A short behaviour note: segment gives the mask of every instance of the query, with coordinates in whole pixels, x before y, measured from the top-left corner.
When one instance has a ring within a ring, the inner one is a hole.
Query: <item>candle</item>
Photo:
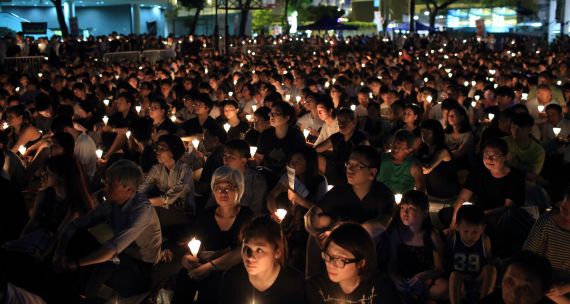
[[[96,150],[96,154],[99,160],[100,159],[101,159],[103,155],[103,150],[99,149]]]
[[[290,101],[291,95],[290,94],[286,94],[285,97],[285,99],[288,103]]]
[[[230,127],[231,127],[229,123],[225,123],[223,126],[224,130],[227,132],[229,132]]]
[[[448,72],[448,77],[451,78],[452,78],[453,74],[450,72],[449,74]]]
[[[21,145],[18,150],[19,153],[23,156],[26,152],[27,148],[25,146]]]
[[[277,209],[274,214],[275,214],[275,215],[281,222],[284,219],[287,213],[288,212],[284,209]]]
[[[462,204],[463,206],[468,205],[472,205],[474,204],[468,201],[467,201]]]
[[[3,128],[4,130],[9,128],[9,126],[7,122],[4,122],[3,124]]]
[[[44,75],[42,73],[38,73],[38,77],[40,78]]]
[[[474,86],[475,86],[477,82],[474,80],[472,82],[471,80],[471,85]]]
[[[489,73],[492,75],[493,75],[497,72],[493,69],[492,69],[488,71],[490,72]]]
[[[252,110],[254,113],[257,109],[257,105],[252,105]]]
[[[247,121],[251,121],[252,115],[250,114],[246,114],[246,117]]]
[[[468,87],[469,86],[469,82],[467,81],[465,81],[464,84],[465,87]]]
[[[424,83],[427,83],[429,79],[427,78],[429,77],[424,77],[423,81],[424,79]]]
[[[208,75],[208,68],[206,68],[204,70],[206,75],[207,73]]]
[[[297,103],[299,103],[301,100],[301,96],[297,95],[296,98],[295,97]]]
[[[196,239],[197,238],[193,238],[188,244],[189,250],[190,248],[191,253],[193,256],[197,256],[198,253],[201,245],[201,241]]]
[[[372,99],[373,99],[373,94],[371,91],[369,94],[369,98]]]
[[[351,105],[350,108],[352,111],[355,111],[356,107],[356,105]]]
[[[471,103],[471,107],[474,108],[476,107],[477,103],[476,101],[472,101]]]
[[[558,86],[561,86],[562,85],[562,81],[560,80],[558,80],[557,83]],[[40,75],[40,77],[41,77],[41,76]]]
[[[234,91],[231,91],[228,93],[229,97],[232,97],[234,93],[232,92]]]
[[[200,143],[200,141],[196,138],[194,138],[191,142],[194,148],[195,149],[197,150]]]
[[[402,194],[398,193],[394,195],[395,200],[396,204],[400,204],[402,198]]]
[[[480,95],[475,95],[474,97],[476,101],[479,101],[480,99]]]
[[[104,99],[103,102],[105,105],[106,106],[110,105],[109,104],[109,99]]]
[[[489,120],[491,120],[492,121],[495,115],[493,113],[489,113],[488,116]]]
[[[140,114],[140,112],[142,108],[141,106],[135,106],[135,111],[136,109],[137,114]]]
[[[102,119],[103,123],[104,121],[105,126],[106,126],[109,120],[108,116],[105,115]]]
[[[555,136],[558,136],[561,131],[561,128],[557,127],[553,127],[552,130]]]
[[[16,87],[15,91],[18,92],[20,91],[20,87]]]
[[[172,122],[176,122],[177,119],[175,115],[173,113],[170,117],[170,118]]]
[[[429,103],[431,103],[433,99],[434,98],[430,95],[429,94],[426,98],[426,101]]]
[[[303,132],[305,138],[307,139],[308,135],[309,137],[310,131],[308,129],[304,129]]]
[[[250,149],[250,154],[251,158],[253,158],[257,150],[257,147],[255,146],[251,146]]]
[[[522,98],[523,100],[527,100],[528,96],[528,93],[522,93]]]
[[[336,82],[336,78],[332,78],[332,83],[335,84]]]
[[[330,82],[328,81],[326,81],[324,85],[325,85],[325,88],[328,88],[330,86]]]
[[[129,139],[131,135],[131,131],[127,131],[125,135],[126,135],[127,139]]]
[[[545,107],[543,106],[545,105],[538,105],[538,107],[537,107],[539,112],[543,112]]]

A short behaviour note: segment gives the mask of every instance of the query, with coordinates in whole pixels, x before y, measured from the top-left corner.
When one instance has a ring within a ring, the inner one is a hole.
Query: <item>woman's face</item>
[[[164,142],[158,142],[156,150],[156,155],[158,163],[163,164],[167,163],[173,160],[173,156],[171,151],[170,150],[168,145]]]
[[[447,117],[448,119],[448,123],[452,126],[459,126],[461,122],[461,117],[457,111],[455,110],[450,110]]]
[[[163,109],[161,109],[160,105],[157,103],[151,103],[149,115],[154,121],[160,121],[164,119],[165,114]]]
[[[400,217],[402,221],[403,224],[407,226],[416,226],[421,225],[421,224],[424,220],[425,216],[426,216],[424,211],[419,209],[419,208],[411,204],[406,204],[404,203],[400,205]]]
[[[429,145],[430,144],[433,142],[433,131],[428,129],[422,128],[421,131],[421,137],[423,142]]]
[[[19,116],[14,113],[10,113],[6,115],[6,120],[9,126],[13,127],[17,127],[21,125],[23,122],[23,116]]]
[[[298,175],[303,175],[306,171],[306,161],[302,154],[298,153],[297,153],[292,156],[290,161],[289,162],[289,166],[295,169],[295,174]]]
[[[317,113],[320,120],[324,121],[328,119],[331,118],[332,114],[332,111],[321,105],[317,105]]]
[[[341,92],[334,88],[332,90],[331,88],[330,94],[331,98],[336,99],[340,98],[341,94]]]
[[[227,181],[219,181],[214,184],[213,191],[216,202],[220,207],[230,207],[234,206],[239,202],[237,201],[238,195],[238,190],[237,186]]]
[[[414,112],[412,109],[406,108],[404,111],[403,115],[403,119],[404,123],[415,123],[415,122],[418,118],[418,117]]]
[[[280,256],[280,251],[275,249],[275,247],[263,238],[251,238],[244,242],[242,246],[242,258],[245,268],[249,275],[255,275],[260,274],[272,269]]]
[[[483,156],[483,162],[486,168],[491,171],[497,171],[503,169],[505,165],[506,156],[498,149],[493,147],[488,147],[484,149]]]
[[[274,127],[278,127],[282,126],[287,125],[288,121],[288,119],[285,115],[280,109],[276,107],[272,107],[271,109],[270,118],[270,125]]]
[[[233,119],[237,117],[238,109],[237,109],[232,105],[226,105],[224,108],[224,115],[227,120]]]
[[[363,267],[362,262],[354,262],[350,263],[349,261],[354,261],[355,257],[352,253],[343,248],[338,245],[332,240],[325,251],[322,252],[325,257],[325,262],[327,272],[329,279],[333,282],[338,283],[356,278],[359,274],[359,267]],[[327,259],[331,259],[328,263]],[[344,264],[344,267],[341,265]]]
[[[355,120],[351,119],[350,117],[338,116],[337,119],[339,127],[339,132],[344,135],[351,134],[354,130],[356,126]]]

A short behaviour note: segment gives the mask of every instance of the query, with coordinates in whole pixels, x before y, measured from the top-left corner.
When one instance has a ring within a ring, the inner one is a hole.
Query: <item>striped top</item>
[[[548,212],[540,217],[533,227],[525,243],[523,248],[545,257],[550,261],[555,272],[567,277],[570,275],[570,231],[563,229],[557,225],[553,218],[554,212]]]

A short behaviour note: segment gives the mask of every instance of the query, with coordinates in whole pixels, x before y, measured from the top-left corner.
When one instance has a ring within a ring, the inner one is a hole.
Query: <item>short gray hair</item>
[[[238,203],[240,201],[243,195],[245,186],[244,177],[241,171],[233,169],[227,166],[222,166],[214,171],[211,182],[211,188],[213,192],[214,185],[220,182],[227,182],[232,184],[238,188],[237,193],[238,194],[237,199]]]
[[[128,160],[119,160],[106,169],[106,181],[118,182],[124,186],[132,186],[136,190],[142,182],[143,178],[143,173],[141,167],[132,161]]]

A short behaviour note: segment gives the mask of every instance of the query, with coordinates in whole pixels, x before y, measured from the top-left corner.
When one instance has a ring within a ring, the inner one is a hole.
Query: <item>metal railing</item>
[[[46,61],[47,57],[41,56],[22,56],[18,57],[6,57],[2,60],[1,64],[5,67],[12,69],[16,69],[23,72],[28,72],[35,73],[39,71],[41,66],[42,62]]]
[[[105,53],[102,58],[103,62],[109,63],[130,62],[140,62],[141,60],[141,53],[138,51],[128,51],[126,52],[117,52]]]
[[[154,65],[157,61],[162,60],[166,60],[171,59],[176,57],[176,53],[174,50],[170,49],[164,49],[162,50],[146,50],[141,53],[141,59],[147,61],[152,65]]]

